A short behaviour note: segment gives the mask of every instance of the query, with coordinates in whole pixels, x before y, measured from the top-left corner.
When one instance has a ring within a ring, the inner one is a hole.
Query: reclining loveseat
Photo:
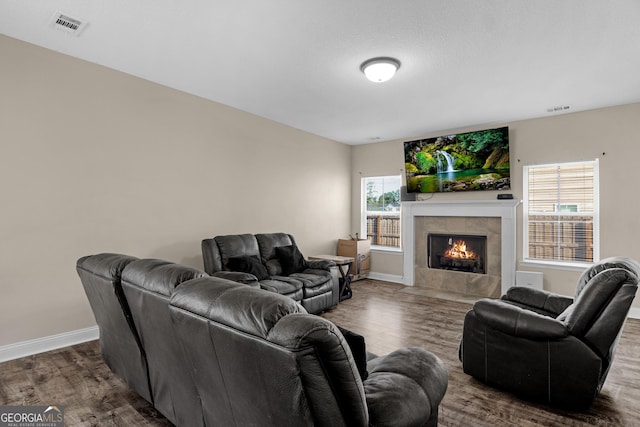
[[[223,425],[228,426],[436,426],[438,419],[438,408],[447,388],[447,371],[438,357],[420,348],[403,348],[381,357],[367,353],[362,367],[357,365],[365,345],[351,347],[342,331],[328,320],[307,313],[305,309],[291,298],[272,292],[208,275],[196,269],[160,260],[139,259],[119,254],[100,254],[81,258],[77,263],[77,269],[100,329],[100,345],[105,363],[172,422],[179,426]]]
[[[325,260],[306,260],[300,252],[292,235],[284,233],[248,234],[215,236],[217,237],[202,240],[202,251],[205,271],[212,276],[224,278],[287,296],[302,304],[307,312],[315,314],[337,305],[339,300],[339,289],[338,268],[334,262]]]

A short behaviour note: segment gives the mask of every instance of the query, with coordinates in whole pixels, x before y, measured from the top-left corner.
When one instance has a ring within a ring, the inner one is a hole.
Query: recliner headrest
[[[640,277],[640,264],[635,260],[625,257],[613,257],[602,260],[586,270],[579,277],[574,298],[577,299],[580,294],[589,281],[599,273],[605,270],[613,268],[621,268],[627,270],[632,273],[637,277]]]
[[[171,299],[170,305],[190,312],[216,322],[261,338],[266,338],[273,327],[280,319],[291,314],[307,313],[303,307],[288,297],[216,277],[202,277],[182,284],[175,292]]]
[[[286,233],[278,232],[280,233],[270,233],[256,234],[256,238],[262,258],[265,263],[270,260],[277,257],[276,248],[285,246],[296,245],[295,241],[292,236]]]
[[[214,240],[218,247],[220,254],[222,267],[225,269],[230,258],[240,256],[260,256],[258,244],[255,237],[251,234],[242,234],[238,235],[230,235],[216,236]]]
[[[207,274],[197,269],[158,259],[141,259],[132,262],[123,269],[122,276],[122,281],[165,296],[171,296],[177,286],[184,282],[195,278],[207,276]]]
[[[104,278],[109,280],[114,279],[120,279],[123,270],[128,264],[138,259],[134,257],[120,254],[110,253],[103,253],[95,255],[85,256],[79,259],[76,264],[77,270],[83,270]]]

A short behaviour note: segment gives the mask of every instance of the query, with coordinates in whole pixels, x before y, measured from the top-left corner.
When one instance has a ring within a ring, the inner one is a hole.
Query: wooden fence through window
[[[395,247],[400,248],[400,215],[379,214],[367,214],[367,236],[372,245]]]

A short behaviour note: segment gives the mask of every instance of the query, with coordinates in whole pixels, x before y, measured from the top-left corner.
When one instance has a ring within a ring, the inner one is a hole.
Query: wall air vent
[[[73,18],[66,14],[60,12],[56,12],[53,16],[50,23],[55,28],[66,32],[70,34],[79,35],[83,30],[86,27],[87,23],[80,20],[76,18]]]

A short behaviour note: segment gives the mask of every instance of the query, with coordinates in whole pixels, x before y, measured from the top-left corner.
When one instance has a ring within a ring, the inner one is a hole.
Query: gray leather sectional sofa
[[[202,241],[202,251],[205,271],[210,275],[235,281],[287,296],[301,303],[307,312],[316,314],[337,305],[339,300],[339,283],[337,266],[333,262],[325,260],[305,260],[300,252],[292,235],[284,233],[267,233],[255,235],[247,234],[217,236]]]
[[[420,348],[403,348],[381,357],[366,353],[362,340],[353,340],[355,334],[341,330],[326,319],[309,313],[291,298],[272,292],[208,275],[196,269],[160,260],[140,259],[120,254],[99,254],[78,259],[77,270],[100,329],[100,345],[105,363],[172,422],[179,426],[408,426],[437,425],[439,405],[447,388],[447,370],[436,356]],[[358,366],[356,361],[363,361],[364,366]]]

